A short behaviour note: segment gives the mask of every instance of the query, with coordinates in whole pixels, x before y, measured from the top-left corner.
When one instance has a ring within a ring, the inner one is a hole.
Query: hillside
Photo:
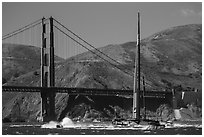
[[[3,84],[8,81],[12,78],[13,79],[18,77],[29,72],[34,71],[40,68],[41,54],[41,50],[39,47],[24,45],[15,44],[3,43],[2,46],[2,72]],[[56,61],[59,62],[63,60],[62,58],[56,57]]]
[[[41,53],[41,49],[38,47],[26,45],[12,44],[7,43],[3,43],[2,46],[2,84],[6,84],[7,81],[14,81],[19,77],[20,77],[24,74],[32,73],[36,75],[40,75],[40,72],[35,70],[40,69]],[[4,104],[15,96],[17,95],[13,93],[3,93],[2,103]],[[55,61],[57,63],[58,63],[64,60],[63,59],[59,57],[56,56]]]
[[[187,25],[183,26],[180,26],[172,28],[166,30],[156,34],[142,41],[143,45],[144,43],[143,50],[144,50],[143,55],[144,59],[143,64],[149,64],[147,65],[142,65],[146,68],[151,68],[156,75],[154,76],[155,82],[158,81],[157,85],[158,84],[163,84],[170,87],[174,85],[180,85],[183,87],[188,88],[186,87],[196,88],[200,90],[202,89],[202,80],[201,82],[202,76],[202,25]],[[148,73],[148,70],[145,71]],[[150,52],[150,54],[146,54]]]
[[[202,89],[202,25],[192,25],[179,26],[165,30],[142,40],[141,45],[141,73],[144,75],[146,83],[146,88],[152,90],[170,89],[174,87],[181,87],[184,89],[192,89],[196,88],[200,90]],[[97,56],[89,52],[84,53],[68,59],[64,62],[56,65],[56,86],[63,87],[75,87],[98,88],[125,89],[132,89],[133,85],[133,74],[136,42],[128,42],[120,45],[109,45],[99,49],[103,52],[120,63],[120,65],[109,59],[110,62],[115,64],[118,68],[115,67],[105,62]],[[113,116],[115,108],[119,107],[118,111],[124,112],[126,108],[131,108],[131,99],[117,98],[100,97],[100,100],[110,100],[104,104],[100,102],[98,97],[82,96],[71,96],[64,94],[57,94],[56,99],[56,111],[59,118],[63,118],[63,116],[68,115],[74,118],[85,115],[86,110],[93,111],[97,118],[100,115],[111,117]],[[16,104],[20,104],[21,112],[25,114],[28,119],[35,119],[39,116],[40,106],[40,98],[38,94],[27,94],[18,95],[3,106],[3,117],[13,117],[19,114],[15,111],[14,111]],[[32,71],[26,74],[7,82],[6,85],[39,86],[40,75],[35,75]],[[121,104],[116,104],[113,102],[124,102]],[[131,109],[128,109],[128,113],[130,113]],[[32,103],[36,104],[34,108]],[[158,107],[159,104],[154,106]]]
[[[31,46],[20,45],[12,44],[3,44],[2,47],[2,67],[3,83],[10,80],[11,78],[15,78],[20,76],[21,75],[37,69],[40,68],[40,48],[35,47]]]

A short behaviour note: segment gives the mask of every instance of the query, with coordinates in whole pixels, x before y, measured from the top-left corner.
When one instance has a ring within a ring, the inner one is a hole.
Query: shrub
[[[5,84],[7,81],[5,78],[2,78],[2,84]]]

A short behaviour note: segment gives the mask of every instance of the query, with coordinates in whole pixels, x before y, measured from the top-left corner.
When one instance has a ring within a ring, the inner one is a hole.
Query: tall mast
[[[134,77],[134,81],[133,96],[133,119],[137,120],[139,123],[140,119],[140,14],[138,10],[138,24],[137,24],[138,26],[137,31],[138,29],[137,36],[137,42],[136,49],[135,64]]]

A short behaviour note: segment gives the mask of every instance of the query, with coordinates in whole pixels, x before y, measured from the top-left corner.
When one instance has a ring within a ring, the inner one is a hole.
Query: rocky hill
[[[202,89],[202,25],[196,25],[192,24],[192,25],[179,26],[165,30],[142,40],[141,45],[141,72],[145,79],[146,83],[146,88],[151,90],[172,89],[170,88],[180,87],[180,89]],[[100,58],[90,52],[86,52],[68,59],[62,63],[56,65],[56,86],[63,87],[75,87],[98,88],[125,89],[132,89],[133,85],[133,76],[136,42],[128,42],[120,45],[109,45],[99,49],[101,51],[115,60],[119,63],[117,63],[103,55],[101,56],[113,64],[114,66],[109,63],[105,62]],[[126,115],[131,114],[131,99],[112,97],[77,96],[71,96],[64,94],[56,94],[56,111],[59,119],[60,119],[67,115],[73,118],[79,117],[88,117],[85,112],[91,112],[91,117],[112,117],[116,115],[116,112],[121,115],[122,114]],[[36,119],[40,113],[40,94],[33,94],[27,93],[17,95],[4,104],[3,105],[3,118],[8,117],[11,119],[20,116],[26,119]],[[40,75],[36,75],[32,71],[6,82],[6,85],[40,86]],[[108,101],[106,103],[102,103],[104,99]],[[35,71],[40,74],[40,69]],[[5,93],[9,95],[13,93]],[[159,107],[159,104],[154,106]]]
[[[29,72],[34,71],[40,68],[41,54],[41,50],[39,47],[24,45],[15,44],[3,43],[2,46],[2,74],[3,84],[10,80],[18,77]],[[56,61],[59,62],[63,60],[62,58],[56,57]]]
[[[3,43],[2,46],[2,83],[3,85],[7,83],[9,81],[15,81],[17,78],[22,76],[24,74],[28,75],[26,74],[32,73],[35,75],[40,75],[40,72],[35,70],[41,69],[40,68],[41,54],[41,49],[38,47],[26,45],[12,44],[7,43]],[[2,103],[4,104],[16,95],[16,94],[11,93],[13,94],[6,95],[3,93]],[[63,61],[64,59],[61,58],[56,56],[55,58],[55,62],[58,63]]]
[[[12,77],[12,79],[20,76],[21,75],[37,69],[40,68],[40,48],[37,48],[33,46],[29,46],[12,44],[3,44],[2,47],[2,70],[3,80],[3,84],[10,80]]]

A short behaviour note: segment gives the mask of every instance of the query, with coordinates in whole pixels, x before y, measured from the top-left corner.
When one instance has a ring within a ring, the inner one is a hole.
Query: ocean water
[[[164,128],[159,128],[148,125],[138,125],[133,127],[123,126],[116,126],[114,125],[110,122],[72,122],[72,121],[68,119],[64,119],[62,122],[58,122],[52,121],[48,123],[3,123],[2,126],[2,134],[5,135],[202,135],[202,123],[201,121],[181,122],[176,122],[172,124],[174,125],[168,125]],[[57,127],[57,125],[61,125]]]

